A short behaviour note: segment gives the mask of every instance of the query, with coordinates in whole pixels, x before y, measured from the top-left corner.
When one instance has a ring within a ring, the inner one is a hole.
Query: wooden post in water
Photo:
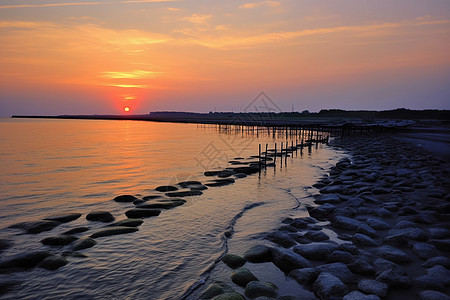
[[[258,157],[259,161],[259,165],[261,166],[261,144],[259,144],[259,153]]]
[[[268,144],[266,142],[265,152],[265,156],[264,165],[266,168],[267,164],[267,156],[268,148]]]
[[[275,150],[274,161],[274,165],[276,165],[277,151],[277,143],[275,143]]]

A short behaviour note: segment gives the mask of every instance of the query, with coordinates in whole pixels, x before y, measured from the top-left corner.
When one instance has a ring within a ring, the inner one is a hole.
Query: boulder
[[[342,298],[342,300],[380,300],[380,297],[379,297],[375,295],[367,295],[356,290],[349,293]]]
[[[226,254],[222,257],[222,261],[228,266],[233,269],[239,268],[239,267],[243,266],[246,262],[247,261],[243,258],[237,255],[231,254]]]
[[[352,283],[356,281],[356,277],[355,276],[348,268],[345,264],[340,262],[335,262],[337,263],[331,263],[318,266],[315,268],[320,271],[318,272],[323,272],[330,273],[334,275],[344,282],[348,283]]]
[[[119,195],[121,196],[116,196],[113,200],[117,202],[132,202],[138,199],[138,198],[134,197],[136,196],[130,195]]]
[[[318,220],[325,221],[327,220],[329,215],[336,209],[336,206],[335,206],[331,204],[325,204],[320,206],[309,209],[309,211],[308,211],[310,216],[317,219]]]
[[[375,268],[368,262],[362,259],[358,259],[354,260],[348,264],[348,268],[354,273],[370,276],[375,274]]]
[[[388,288],[388,285],[384,283],[375,280],[367,279],[362,279],[358,284],[358,289],[363,292],[367,294],[373,294],[383,298],[384,297],[386,296]]]
[[[43,232],[52,230],[52,229],[61,224],[60,222],[47,220],[43,220],[41,221],[36,221],[24,222],[20,223],[10,226],[10,228],[16,228],[24,230],[26,233],[31,234],[37,234]]]
[[[233,171],[236,173],[243,173],[247,175],[250,175],[256,173],[260,171],[259,167],[253,166],[250,166],[246,167],[241,167],[233,168]]]
[[[221,170],[223,171],[219,171],[217,175],[220,178],[224,178],[229,177],[235,173],[234,171],[228,170]]]
[[[331,225],[336,228],[347,230],[356,231],[356,230],[361,224],[361,222],[355,219],[338,215],[340,216],[335,216],[331,221]]]
[[[271,248],[267,246],[263,245],[254,245],[244,253],[244,259],[245,259],[250,262],[255,263],[269,262],[272,261],[271,252]]]
[[[419,294],[420,300],[450,300],[450,296],[447,295],[441,292],[433,290],[427,290],[419,292]]]
[[[161,210],[155,209],[144,209],[136,208],[134,209],[129,210],[124,214],[129,218],[145,218],[154,216],[158,216],[161,212]]]
[[[211,187],[218,187],[227,185],[232,184],[236,181],[232,178],[225,178],[223,179],[217,179],[209,182],[205,184],[206,186]]]
[[[91,221],[110,222],[114,221],[115,219],[115,218],[110,212],[106,211],[94,211],[90,213],[86,216],[87,221],[88,220]]]
[[[201,185],[203,184],[199,181],[182,181],[184,182],[179,182],[176,184],[183,188],[190,188],[192,186]]]
[[[312,243],[310,244],[298,245],[293,248],[294,252],[298,254],[307,259],[318,260],[325,260],[328,256],[330,254],[338,248],[338,245],[334,243]]]
[[[46,238],[42,240],[41,241],[42,244],[52,246],[60,246],[67,245],[78,239],[79,238],[69,235],[62,235],[58,236],[55,236]]]
[[[316,280],[313,285],[313,289],[316,295],[318,295],[320,299],[330,299],[335,297],[340,298],[345,295],[348,291],[347,287],[339,278],[332,274],[324,272],[320,274]]]
[[[69,213],[61,215],[46,217],[48,218],[44,218],[44,220],[55,221],[62,223],[66,223],[77,219],[83,214],[80,213]]]
[[[309,231],[305,233],[305,237],[309,238],[311,241],[315,242],[319,242],[327,240],[329,240],[329,236],[323,232],[321,231]]]
[[[356,231],[358,232],[356,233],[361,233],[371,237],[374,238],[378,236],[378,235],[377,231],[368,225],[364,223],[361,223],[358,227]]]
[[[391,226],[387,223],[386,222],[376,218],[367,218],[366,221],[367,224],[371,227],[376,230],[387,230],[391,228]]]
[[[210,299],[218,295],[220,295],[226,293],[232,293],[233,289],[227,284],[219,281],[217,281],[210,285],[209,285],[207,289],[200,295],[200,299]]]
[[[114,227],[109,228],[101,230],[100,230],[94,233],[89,237],[94,238],[95,238],[108,236],[121,234],[130,233],[138,231],[138,228],[134,227],[116,226]]]
[[[73,250],[76,251],[82,250],[85,249],[90,248],[96,245],[98,243],[92,238],[88,237],[86,238],[80,239],[74,246]]]
[[[159,186],[154,190],[161,192],[169,192],[178,190],[178,188],[174,186]]]
[[[225,293],[214,297],[212,300],[245,300],[244,296],[236,292],[231,292],[229,293]]]
[[[245,288],[249,282],[254,281],[258,281],[258,279],[254,276],[252,272],[246,268],[239,268],[234,271],[231,275],[231,280],[236,284]]]
[[[89,230],[91,228],[87,227],[76,227],[78,228],[74,228],[67,231],[62,234],[64,235],[71,235],[85,232]]]
[[[141,219],[134,219],[130,218],[128,219],[122,220],[107,226],[113,227],[111,226],[120,226],[131,227],[135,227],[140,226],[143,222],[143,220]]]
[[[368,236],[364,234],[358,233],[353,236],[353,243],[356,245],[360,247],[374,247],[378,246],[378,243]]]
[[[149,201],[147,200],[152,200],[160,198],[162,198],[162,196],[160,195],[150,195],[142,197],[142,200]],[[134,202],[137,200],[133,201],[133,205],[134,203]]]
[[[326,195],[321,195],[317,197],[314,201],[317,204],[323,204],[327,203],[332,204],[337,204],[341,203],[341,200],[339,196],[335,194],[324,194]]]
[[[67,264],[68,262],[66,258],[62,256],[56,255],[53,255],[46,257],[44,260],[39,263],[38,267],[53,271],[54,270],[56,270]]]
[[[401,250],[388,245],[380,246],[377,250],[377,254],[381,257],[396,263],[406,263],[411,261],[411,259],[406,253]]]
[[[303,269],[298,269],[294,270],[289,273],[289,276],[295,279],[299,284],[304,284],[302,285],[308,284],[312,284],[317,278],[320,272],[317,269],[313,268],[301,268]]]
[[[412,283],[409,277],[404,274],[404,273],[397,269],[390,269],[380,273],[376,278],[376,280],[387,284],[394,287],[407,289],[407,288],[411,287]]]
[[[232,175],[236,178],[243,178],[247,177],[247,175],[243,173],[236,173]]]
[[[187,191],[169,192],[165,194],[166,196],[171,197],[183,197],[194,196],[198,196],[203,194],[204,193],[199,190],[187,190]]]
[[[277,231],[270,233],[267,235],[267,239],[274,243],[275,243],[282,246],[286,248],[292,247],[292,246],[296,245],[296,243],[294,239],[286,233],[285,233],[281,231]]]
[[[265,297],[275,297],[277,294],[277,287],[274,285],[270,283],[264,283],[257,281],[251,281],[246,285],[245,290],[245,295],[250,298]]]
[[[36,267],[37,265],[47,257],[53,255],[47,251],[34,251],[32,252],[21,253],[0,261],[0,273],[6,273],[28,269]]]
[[[329,263],[337,262],[341,262],[347,264],[348,264],[354,261],[354,256],[348,252],[344,251],[336,250],[327,256],[326,261]]]
[[[308,226],[308,222],[304,220],[302,219],[304,218],[297,218],[291,221],[293,222],[290,222],[290,225],[296,228],[301,229],[306,229]]]
[[[450,239],[442,239],[440,240],[432,240],[430,241],[437,249],[445,251],[450,251]]]
[[[423,265],[422,263],[422,267],[429,268],[430,268],[436,265],[440,265],[445,267],[448,269],[450,269],[450,258],[449,258],[442,256],[439,256],[428,259]]]
[[[295,269],[299,269],[303,268],[312,267],[312,264],[306,259],[302,256],[283,249],[273,248],[271,250],[271,254],[273,262],[279,269],[286,273],[288,273]]]
[[[413,250],[418,257],[423,260],[427,260],[438,255],[438,252],[435,246],[431,244],[425,243],[417,243],[413,245]]]

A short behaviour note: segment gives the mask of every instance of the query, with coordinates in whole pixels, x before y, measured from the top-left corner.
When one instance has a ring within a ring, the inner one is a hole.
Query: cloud
[[[161,72],[146,71],[144,70],[132,70],[134,71],[122,72],[111,72],[113,71],[107,72],[102,72],[101,77],[113,79],[137,79],[150,78]]]
[[[78,2],[56,3],[33,4],[26,4],[4,5],[0,5],[0,9],[23,8],[40,8],[51,7],[74,6],[80,6],[95,5],[118,4],[142,3],[150,3],[169,2],[173,2],[184,1],[182,0],[125,0],[121,1],[115,2],[110,1],[104,2]]]
[[[239,6],[240,9],[249,9],[264,6],[272,7],[276,7],[280,6],[280,2],[276,1],[272,1],[266,0],[268,1],[255,2],[243,4],[244,5]]]
[[[202,14],[192,14],[192,15],[188,17],[184,17],[183,19],[198,25],[208,25],[209,21],[213,16],[212,15]]]

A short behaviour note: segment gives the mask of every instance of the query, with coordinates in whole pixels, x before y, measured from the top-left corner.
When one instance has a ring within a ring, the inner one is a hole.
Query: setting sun
[[[131,110],[130,109],[129,107],[125,107],[124,110],[125,111],[127,112]]]

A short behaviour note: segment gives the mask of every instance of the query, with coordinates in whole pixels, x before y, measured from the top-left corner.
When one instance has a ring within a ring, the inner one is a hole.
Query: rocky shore
[[[349,157],[341,160],[314,186],[319,192],[313,197],[315,205],[307,206],[309,217],[283,219],[278,230],[268,233],[265,240],[252,246],[245,253],[227,253],[220,262],[228,266],[232,283],[215,282],[203,289],[200,299],[345,299],[420,299],[427,300],[450,299],[450,160],[448,154],[438,156],[413,145],[389,136],[372,137],[348,137],[332,141],[332,145],[347,152]],[[307,297],[287,293],[260,275],[255,276],[252,270],[262,263],[272,264],[282,271],[287,278],[292,278],[309,293]]]

